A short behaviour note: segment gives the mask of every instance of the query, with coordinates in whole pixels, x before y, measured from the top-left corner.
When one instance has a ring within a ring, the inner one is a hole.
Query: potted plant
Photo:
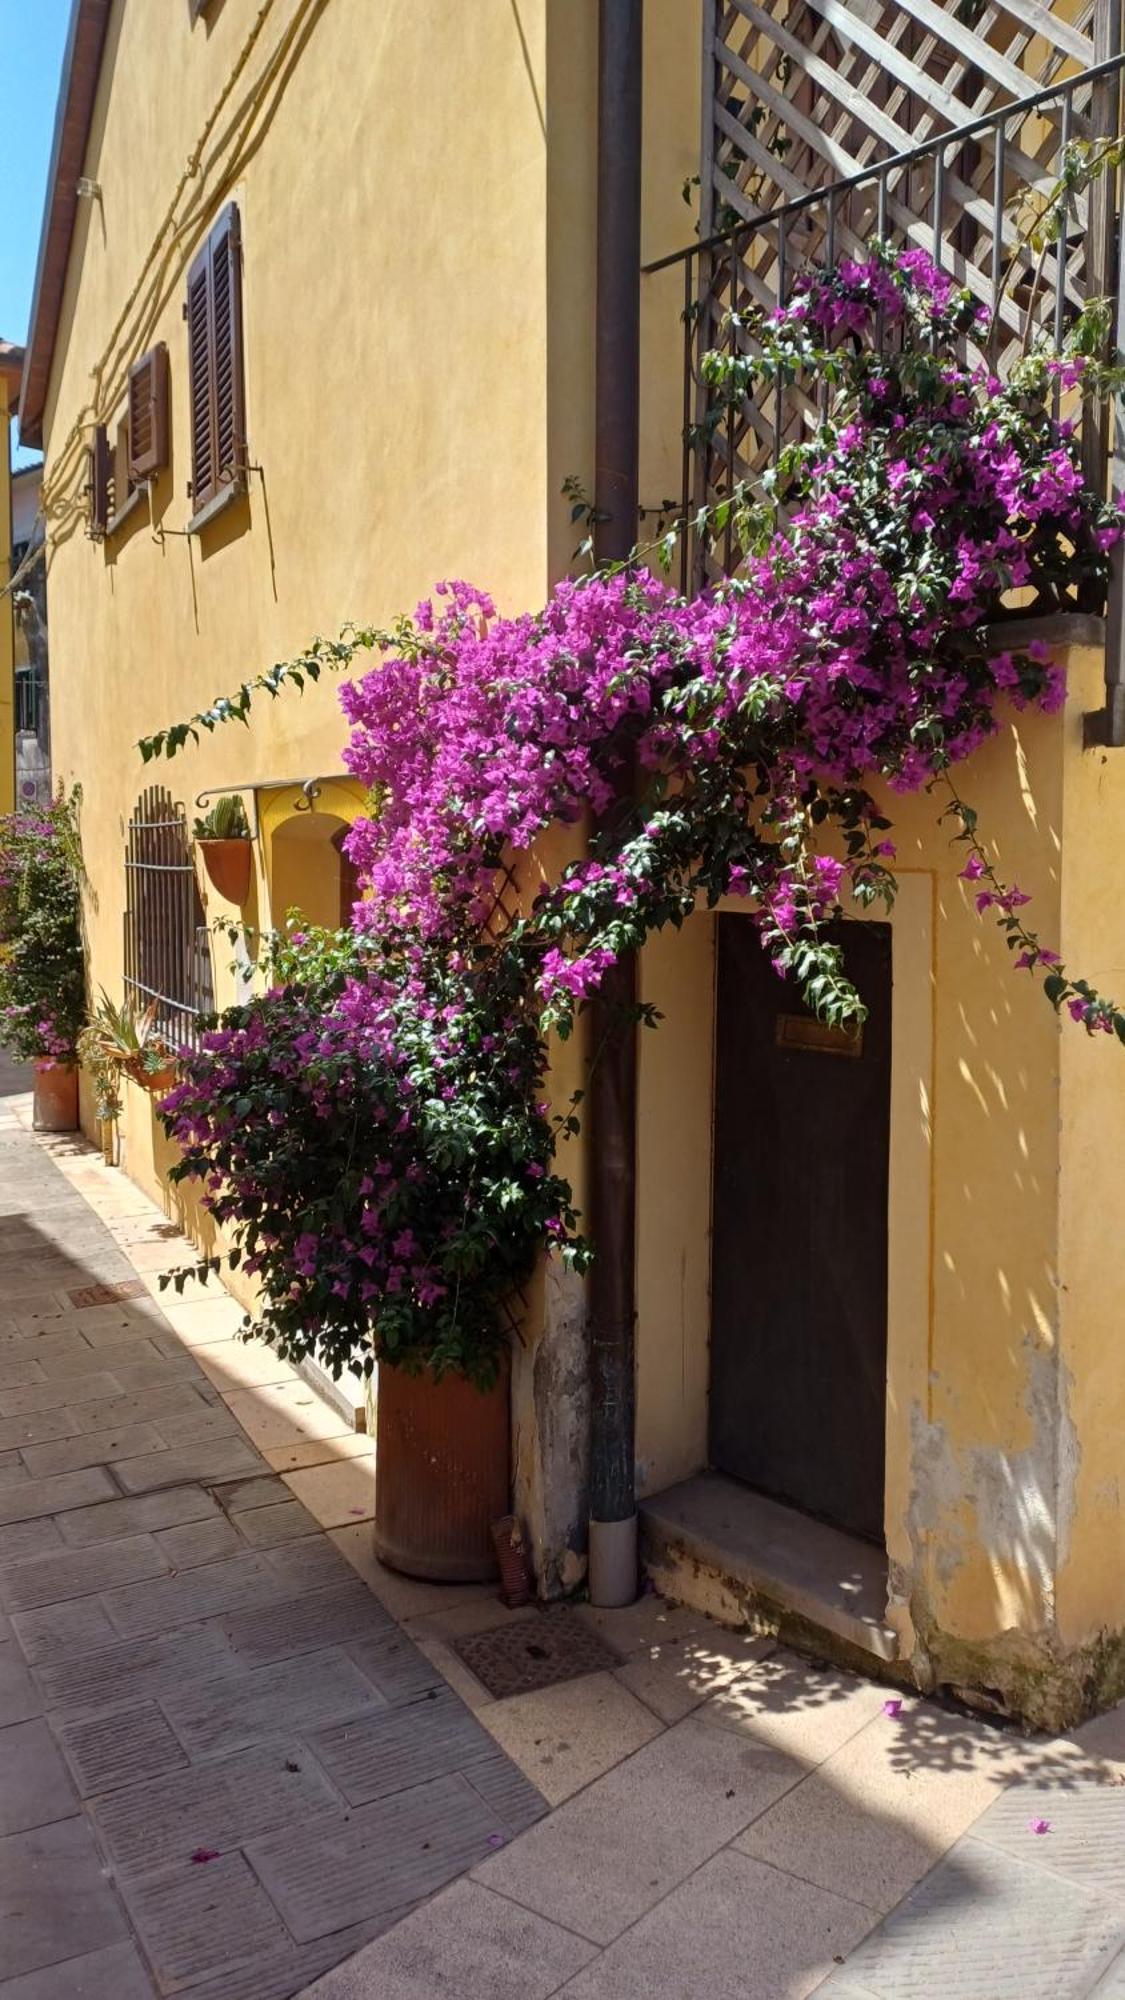
[[[238,795],[230,794],[219,797],[205,815],[195,819],[193,833],[209,879],[223,899],[238,905],[245,903],[249,893],[251,874],[251,836],[243,801]]]
[[[93,1086],[95,1111],[103,1157],[109,1166],[117,1163],[116,1135],[122,1107],[120,1091],[120,1070],[107,1046],[100,1024],[91,1019],[80,1033],[77,1042],[77,1053],[80,1064],[90,1077]]]
[[[157,1003],[153,1001],[140,1011],[129,998],[117,1006],[102,989],[97,1006],[78,1038],[77,1049],[81,1062],[91,1076],[95,1088],[97,1117],[103,1128],[103,1152],[108,1160],[113,1154],[112,1132],[118,1121],[122,1107],[120,1089],[122,1076],[127,1076],[155,1094],[164,1094],[175,1081],[175,1051],[156,1027]]]
[[[61,791],[50,805],[34,806],[0,817],[0,1039],[15,1058],[34,1063],[34,1122],[38,1129],[61,1132],[78,1128],[78,1106],[75,1046],[84,1011],[84,971],[81,920],[81,865],[77,829],[78,789],[67,798]]]
[[[537,1100],[544,1057],[535,1022],[487,982],[473,1013],[461,973],[433,960],[397,960],[365,933],[304,931],[275,942],[268,991],[226,1012],[182,1063],[182,1080],[160,1109],[182,1156],[171,1177],[204,1182],[203,1202],[232,1244],[228,1259],[257,1279],[262,1300],[256,1331],[291,1361],[313,1355],[337,1377],[346,1367],[379,1372],[376,1551],[382,1559],[407,1573],[448,1581],[495,1576],[494,1521],[510,1513],[509,1303],[546,1243],[570,1228],[566,1187],[550,1169],[557,1130]],[[198,1267],[201,1275],[222,1266],[217,1257]]]

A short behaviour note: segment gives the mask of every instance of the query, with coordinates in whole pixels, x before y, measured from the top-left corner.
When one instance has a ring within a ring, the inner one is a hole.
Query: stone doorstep
[[[829,1654],[833,1639],[885,1665],[899,1660],[898,1635],[886,1622],[887,1568],[885,1555],[872,1545],[759,1494],[722,1475],[708,1471],[639,1503],[642,1558],[662,1594],[727,1623],[758,1613],[773,1626],[790,1615],[813,1635],[824,1634]]]

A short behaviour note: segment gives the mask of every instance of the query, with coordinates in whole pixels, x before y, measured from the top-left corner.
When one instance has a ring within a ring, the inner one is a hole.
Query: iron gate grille
[[[194,869],[183,807],[161,788],[151,787],[144,792],[129,823],[125,865],[124,967],[126,993],[139,1009],[156,1002],[158,1030],[177,1048],[197,1047],[199,1017],[213,1011],[214,1001],[208,934]]]

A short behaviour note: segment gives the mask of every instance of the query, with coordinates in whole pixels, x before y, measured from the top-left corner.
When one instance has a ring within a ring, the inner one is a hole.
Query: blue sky
[[[0,337],[23,344],[27,334],[60,71],[71,0],[0,0],[0,47],[3,51],[3,110],[0,119],[0,187],[5,191],[0,223]],[[37,454],[17,453],[15,463],[29,463]]]

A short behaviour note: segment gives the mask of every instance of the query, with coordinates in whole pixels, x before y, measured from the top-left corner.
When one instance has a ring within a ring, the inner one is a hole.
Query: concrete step
[[[821,1635],[888,1664],[898,1659],[898,1636],[886,1621],[887,1565],[885,1554],[872,1545],[759,1494],[718,1473],[706,1471],[640,1503],[641,1543],[644,1565],[661,1594],[725,1622],[778,1631],[799,1641]]]

